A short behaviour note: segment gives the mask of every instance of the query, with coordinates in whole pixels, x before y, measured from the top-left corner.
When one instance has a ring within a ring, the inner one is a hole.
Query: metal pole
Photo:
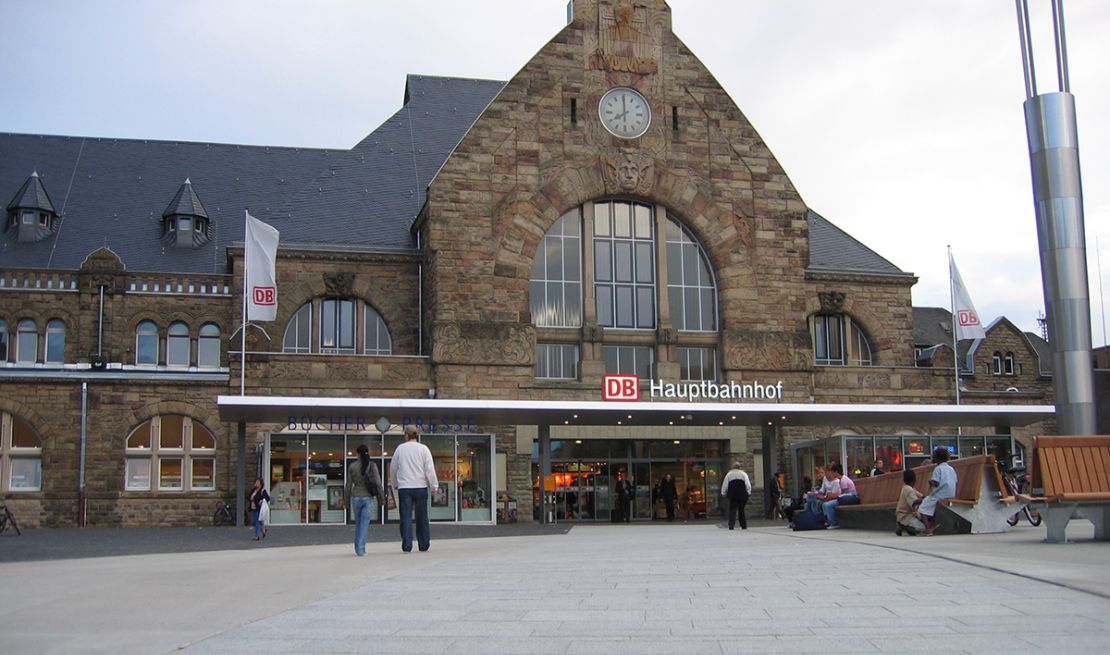
[[[1032,60],[1032,43],[1029,25],[1027,0],[1015,0],[1019,29],[1020,44],[1023,66],[1024,80],[1027,100],[1031,98],[1036,94],[1036,85],[1035,72]]]
[[[81,413],[80,436],[80,445],[78,511],[78,527],[85,527],[87,511],[86,478],[87,427],[88,397],[88,382],[81,382]]]
[[[541,524],[549,524],[549,505],[548,496],[546,488],[546,481],[551,477],[550,444],[550,426],[546,425],[538,425],[538,432],[539,440],[540,474],[539,486],[540,494],[540,511],[541,515],[540,520]]]
[[[1060,92],[1070,93],[1070,82],[1067,63],[1065,26],[1063,16],[1063,0],[1052,0],[1052,11],[1057,62],[1058,84]]]
[[[770,488],[770,482],[774,474],[776,427],[764,424],[761,431],[762,441],[761,447],[763,455],[762,460],[762,470],[764,485],[764,512],[763,516],[773,516],[772,511],[772,500],[771,495],[767,492]]]
[[[241,421],[237,423],[237,445],[238,451],[236,473],[236,525],[242,528],[245,524],[244,509],[244,500],[246,488],[245,475],[246,439],[246,426],[245,422]]]

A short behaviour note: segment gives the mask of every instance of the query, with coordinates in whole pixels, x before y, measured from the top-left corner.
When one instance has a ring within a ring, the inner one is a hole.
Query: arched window
[[[143,321],[136,327],[136,364],[153,366],[158,364],[158,350],[159,342],[158,329],[155,323],[151,321]]]
[[[0,489],[4,492],[33,492],[41,490],[42,465],[42,444],[39,437],[27,422],[20,418],[5,412],[0,414],[0,483]]]
[[[18,324],[17,332],[16,359],[16,363],[33,363],[37,362],[38,356],[38,339],[37,326],[34,320],[30,319],[23,319]]]
[[[208,323],[201,326],[198,339],[197,358],[199,367],[210,368],[218,368],[220,365],[221,353],[221,335],[219,327],[216,324]]]
[[[1015,375],[1015,357],[1013,352],[1006,352],[1003,362],[1003,373],[1008,376],[1012,376]]]
[[[65,338],[66,334],[65,323],[59,319],[52,319],[47,323],[46,332],[46,363],[59,364],[64,363]]]
[[[582,267],[581,210],[577,208],[561,216],[545,235],[533,263],[530,279],[530,306],[533,323],[539,327],[580,327],[582,323]]]
[[[874,366],[874,359],[869,339],[864,331],[849,316],[837,314],[818,314],[813,317],[813,326],[815,361],[818,366]]]
[[[716,285],[704,251],[690,232],[668,215],[666,241],[669,307],[671,320],[676,329],[688,331],[715,332],[717,327]]]
[[[1003,368],[1002,359],[1002,353],[997,351],[993,353],[992,360],[992,375],[1002,375]]]
[[[603,327],[615,328],[652,329],[656,328],[656,282],[654,212],[652,206],[628,201],[608,201],[593,203],[594,287],[597,322]]]
[[[164,414],[145,421],[131,431],[127,438],[125,448],[125,489],[129,491],[164,491],[210,491],[215,489],[215,467],[216,443],[214,435],[201,424],[186,416]]]
[[[364,311],[364,353],[374,355],[389,355],[392,351],[392,342],[386,325],[380,314],[367,304]]]
[[[182,322],[174,322],[168,327],[167,335],[166,366],[187,367],[190,362],[190,338],[188,326]]]
[[[355,309],[356,303],[354,299],[326,298],[321,301],[321,331],[319,345],[321,353],[346,354],[353,354],[355,350],[355,322],[356,318]]]
[[[0,364],[8,361],[8,341],[9,340],[8,327],[7,322],[0,318]]]
[[[312,303],[306,303],[299,308],[287,326],[283,342],[283,351],[289,353],[307,353],[311,352]]]

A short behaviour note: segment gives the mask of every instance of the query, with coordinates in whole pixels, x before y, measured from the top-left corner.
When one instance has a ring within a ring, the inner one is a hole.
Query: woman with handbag
[[[376,465],[370,460],[368,447],[364,444],[357,447],[358,459],[350,463],[347,470],[346,495],[349,507],[353,510],[356,525],[354,541],[354,548],[357,556],[364,556],[369,525],[373,517],[371,498],[377,498],[379,507],[385,506],[384,488]]]
[[[256,477],[250,493],[248,497],[248,501],[255,533],[253,540],[258,541],[266,536],[267,531],[265,525],[268,516],[263,516],[263,510],[266,510],[265,514],[268,514],[268,505],[270,501],[270,497],[265,488],[261,478]]]

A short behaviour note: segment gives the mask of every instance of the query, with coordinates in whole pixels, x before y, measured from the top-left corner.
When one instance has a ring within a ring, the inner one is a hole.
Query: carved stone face
[[[628,192],[635,190],[639,184],[641,172],[639,164],[633,160],[631,156],[626,155],[619,163],[617,168],[618,176],[618,182],[621,190]]]

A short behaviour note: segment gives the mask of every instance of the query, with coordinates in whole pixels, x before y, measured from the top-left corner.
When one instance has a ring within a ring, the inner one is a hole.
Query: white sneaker
[[[831,530],[834,529],[838,529],[841,527],[838,525],[828,525],[827,528],[827,529]]]

